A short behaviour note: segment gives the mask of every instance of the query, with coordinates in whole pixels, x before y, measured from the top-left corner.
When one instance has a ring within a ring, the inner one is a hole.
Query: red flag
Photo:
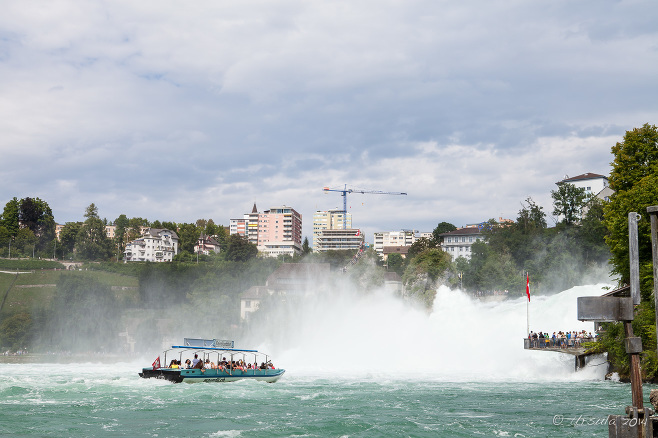
[[[155,361],[154,361],[152,365],[154,370],[155,370],[161,367],[160,360],[160,356],[158,356]]]
[[[529,282],[529,274],[527,274],[526,292],[527,296],[529,302],[530,301],[530,297]]]
[[[360,236],[360,229],[358,229],[355,235],[356,236]]]

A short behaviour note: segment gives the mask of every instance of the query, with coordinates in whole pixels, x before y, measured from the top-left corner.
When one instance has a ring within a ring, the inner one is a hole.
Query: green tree
[[[70,255],[74,252],[75,244],[82,225],[82,222],[67,222],[63,227],[60,232],[59,239],[61,245],[62,255],[65,258]]]
[[[257,256],[258,252],[257,246],[248,241],[247,239],[237,234],[229,236],[224,254],[225,260],[240,262],[245,262]]]
[[[21,349],[29,347],[32,341],[33,323],[30,313],[20,312],[3,319],[0,325],[0,347],[8,348],[15,351]]]
[[[604,203],[598,198],[592,197],[588,203],[586,212],[581,222],[581,225],[577,233],[577,238],[582,249],[584,259],[586,263],[595,262],[606,262],[610,257],[610,251],[606,243],[605,238],[607,231],[604,221]]]
[[[612,151],[614,158],[609,180],[610,187],[617,192],[628,191],[636,184],[646,176],[658,174],[658,128],[654,125],[644,124],[641,128],[637,128],[626,132],[623,140],[612,147]]]
[[[86,209],[85,217],[87,218],[81,227],[76,238],[75,250],[77,257],[83,260],[107,260],[112,256],[113,252],[112,243],[107,235],[103,221],[99,218],[97,207],[92,203]]]
[[[404,259],[399,253],[393,253],[388,255],[386,263],[388,270],[394,272],[398,273],[398,275],[402,276],[404,272],[405,267],[405,263]]]
[[[429,248],[416,256],[410,261],[404,272],[403,279],[407,293],[411,297],[416,299],[425,304],[428,309],[432,306],[436,292],[437,287],[441,284],[448,284],[449,280],[455,277],[454,266],[451,260],[451,256],[441,249],[435,248]]]
[[[436,242],[432,240],[425,238],[420,238],[410,246],[407,254],[407,258],[411,260],[415,257],[428,249],[437,248]]]
[[[125,247],[128,242],[128,230],[130,225],[129,220],[125,214],[122,214],[114,220],[114,226],[116,227],[113,241],[112,244],[114,253],[114,248],[116,248],[117,256],[117,262],[119,259],[121,254],[125,251]]]
[[[309,254],[313,250],[311,250],[309,242],[308,237],[305,237],[302,246],[302,254],[305,255]]]
[[[201,234],[202,230],[194,224],[185,223],[180,225],[177,233],[179,238],[179,247],[181,251],[186,251],[190,253],[194,253],[194,247],[198,242],[198,240]]]
[[[552,190],[551,195],[553,199],[554,210],[552,214],[559,217],[563,215],[563,223],[568,226],[572,225],[580,220],[583,207],[587,204],[588,196],[584,188],[580,188],[570,183],[558,183],[558,190]]]
[[[19,217],[20,201],[15,197],[7,203],[4,208],[2,216],[0,216],[0,225],[4,226],[8,231],[11,236],[16,236],[18,232],[19,228]]]
[[[522,208],[519,212],[516,223],[516,228],[520,229],[523,233],[530,234],[537,233],[547,228],[546,215],[543,211],[543,207],[536,204],[532,198],[528,197],[525,201],[525,204],[522,203]]]
[[[28,228],[21,228],[18,232],[13,244],[12,247],[21,252],[25,255],[31,256],[36,250],[36,245],[38,241],[38,237]]]
[[[455,231],[457,229],[455,225],[444,221],[439,223],[432,233],[434,241],[436,245],[440,245],[444,239],[440,235],[447,232]]]

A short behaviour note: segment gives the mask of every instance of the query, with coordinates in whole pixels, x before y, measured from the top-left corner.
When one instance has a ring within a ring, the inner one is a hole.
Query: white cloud
[[[95,201],[102,215],[114,220],[121,213],[153,219],[187,221],[210,217],[220,224],[251,210],[254,201],[263,209],[285,203],[305,215],[305,234],[310,235],[312,212],[343,205],[339,193],[322,194],[322,187],[348,185],[365,189],[409,192],[406,197],[350,194],[354,222],[370,232],[386,229],[412,228],[428,230],[443,219],[459,225],[497,216],[516,217],[521,201],[530,196],[551,212],[549,192],[564,174],[609,171],[610,149],[628,129],[656,121],[658,53],[656,44],[658,11],[650,1],[523,2],[371,1],[304,2],[297,0],[240,2],[202,1],[184,5],[170,1],[83,3],[75,1],[11,2],[2,12],[0,27],[0,200],[36,195],[50,203],[59,222],[81,219],[85,206]]]

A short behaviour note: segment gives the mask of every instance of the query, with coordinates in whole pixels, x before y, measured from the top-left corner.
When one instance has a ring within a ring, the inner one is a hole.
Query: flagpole
[[[529,304],[530,300],[529,283],[529,274],[530,273],[526,272],[526,290],[527,300],[526,304],[527,314],[527,332],[528,336],[530,334],[529,315]]]

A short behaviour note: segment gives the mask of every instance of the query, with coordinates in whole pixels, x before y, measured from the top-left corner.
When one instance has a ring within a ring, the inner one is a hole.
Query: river
[[[630,401],[630,385],[604,379],[604,357],[593,358],[584,370],[574,371],[573,356],[556,353],[523,350],[522,339],[526,329],[526,303],[524,298],[499,302],[480,302],[458,292],[440,289],[433,312],[428,313],[381,294],[333,297],[331,304],[315,302],[302,310],[261,348],[275,352],[275,364],[288,370],[281,380],[274,384],[246,381],[227,384],[175,384],[152,379],[140,379],[136,373],[155,358],[149,357],[134,362],[54,364],[0,364],[1,436],[76,437],[99,436],[152,437],[377,437],[381,436],[438,437],[506,436],[511,437],[582,437],[605,436],[607,414],[622,414]],[[549,297],[532,297],[529,314],[531,329],[536,331],[591,330],[592,324],[578,322],[575,317],[575,297],[601,294],[602,284],[571,289]],[[645,401],[651,388],[645,386]]]

